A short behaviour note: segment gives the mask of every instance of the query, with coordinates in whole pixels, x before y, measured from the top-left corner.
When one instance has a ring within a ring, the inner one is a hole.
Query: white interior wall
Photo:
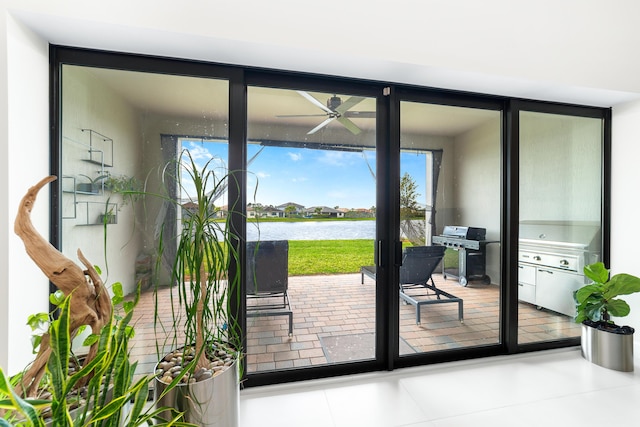
[[[454,205],[458,207],[459,220],[455,225],[465,225],[486,228],[488,241],[499,241],[501,236],[501,150],[500,141],[501,121],[500,114],[496,112],[496,117],[469,131],[457,137],[454,144],[456,154],[454,163],[455,173],[454,179],[455,195]],[[500,244],[488,244],[486,248],[487,254],[486,270],[495,285],[501,283],[500,268]]]
[[[599,196],[601,189],[601,152],[602,124],[601,120],[592,118],[579,118],[527,112],[523,112],[520,121],[520,220],[531,220],[601,221],[601,200]]]
[[[611,211],[611,269],[613,274],[622,273],[629,273],[640,277],[639,249],[640,231],[637,226],[640,208],[638,165],[640,157],[640,145],[638,141],[640,137],[640,102],[632,102],[613,107],[612,134]],[[627,317],[620,319],[620,323],[630,325],[636,329],[636,345],[640,342],[639,332],[640,328],[640,293],[623,297],[631,306],[631,314]]]
[[[8,234],[0,241],[3,264],[1,284],[3,296],[0,300],[0,312],[7,320],[0,323],[0,336],[4,338],[0,345],[0,365],[10,373],[14,373],[24,367],[32,358],[30,338],[31,332],[26,323],[29,314],[48,311],[48,280],[26,254],[22,240],[12,232],[19,202],[28,189],[49,174],[49,147],[48,44],[21,23],[5,15],[6,23],[6,42],[0,50],[6,51],[5,78],[7,106],[1,144],[6,152],[0,159],[0,168],[3,172],[1,202],[3,213],[2,232]],[[35,227],[45,239],[49,239],[49,193],[47,187],[41,191],[31,215]]]
[[[9,189],[9,172],[5,165],[9,155],[8,132],[8,110],[9,100],[8,96],[0,98],[0,217],[0,367],[7,368],[9,356],[8,342],[10,321],[8,308],[9,298],[9,235],[11,229],[9,207],[7,202]],[[0,68],[0,93],[8,93],[8,49],[0,49],[0,60],[3,65]],[[0,19],[0,46],[8,46],[9,29],[13,25],[9,16],[5,14]]]
[[[65,66],[62,77],[63,89],[62,174],[76,178],[78,183],[87,181],[80,174],[96,179],[103,172],[118,176],[124,175],[135,177],[142,181],[144,177],[137,167],[140,161],[142,133],[138,111],[130,105],[119,95],[93,75],[90,69],[83,67]],[[62,194],[63,216],[70,217],[62,220],[62,252],[80,266],[76,253],[79,248],[88,260],[101,268],[105,285],[109,286],[115,282],[122,282],[125,294],[135,291],[135,260],[140,251],[141,243],[135,227],[133,207],[130,202],[124,205],[122,196],[105,191],[97,195],[74,194],[67,191],[73,190],[71,182],[65,182],[62,187],[67,190]],[[104,156],[106,162],[113,163],[111,168],[84,161],[88,158],[89,133],[81,129],[90,129],[114,140],[112,151],[109,144],[100,145],[100,137],[94,138],[95,147],[105,149]],[[118,205],[118,224],[107,225],[106,252],[104,225],[99,224],[99,214],[104,212],[107,200]],[[78,202],[75,210],[76,218],[71,218],[74,211],[74,202]]]
[[[23,345],[25,315],[46,308],[46,290],[41,300],[27,290],[46,289],[46,282],[24,254],[21,242],[11,233],[14,213],[26,183],[36,182],[49,171],[48,114],[48,43],[294,70],[393,81],[453,89],[600,106],[610,106],[640,98],[640,56],[631,54],[640,43],[640,32],[637,26],[640,4],[633,0],[614,2],[586,0],[519,2],[503,0],[444,2],[438,0],[410,1],[393,4],[403,11],[390,18],[388,2],[365,0],[352,1],[330,0],[310,13],[306,2],[245,0],[235,2],[184,0],[177,9],[175,2],[142,0],[133,3],[125,0],[98,3],[81,0],[5,0],[0,7],[0,89],[7,95],[0,104],[0,166],[0,222],[2,282],[0,296],[0,364],[13,374],[31,359],[28,342]],[[634,254],[640,233],[632,229],[640,202],[630,196],[637,183],[633,156],[638,154],[637,136],[640,132],[640,104],[629,104],[613,110],[612,269],[639,273]],[[353,31],[357,21],[368,43],[338,43],[326,33]],[[47,201],[42,198],[34,214],[35,225],[46,234],[48,225]],[[640,313],[629,317],[631,326],[640,327]],[[640,312],[640,298],[633,296],[633,308]],[[373,31],[380,22],[390,31]],[[8,288],[18,282],[20,289]]]

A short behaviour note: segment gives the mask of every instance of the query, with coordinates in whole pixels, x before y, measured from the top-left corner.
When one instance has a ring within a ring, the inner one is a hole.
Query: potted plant
[[[46,364],[46,372],[39,381],[34,397],[23,397],[13,384],[19,385],[23,379],[22,373],[8,379],[0,367],[0,410],[5,412],[0,421],[0,426],[88,426],[114,427],[123,426],[141,426],[153,421],[158,425],[189,426],[180,421],[181,413],[174,413],[171,420],[164,420],[159,416],[168,409],[148,407],[147,400],[151,377],[146,375],[134,382],[133,377],[137,363],[130,363],[128,343],[133,334],[133,328],[130,323],[139,295],[132,301],[122,301],[121,285],[114,284],[118,290],[112,300],[117,304],[118,300],[123,303],[120,312],[117,316],[112,313],[110,321],[105,324],[98,335],[89,335],[85,341],[86,346],[96,344],[98,349],[95,357],[89,362],[86,357],[76,355],[72,349],[71,320],[71,296],[64,297],[58,306],[59,314],[57,318],[50,317],[46,335],[52,350]],[[61,297],[59,291],[51,296],[58,301]],[[41,314],[30,318],[42,320]]]
[[[56,176],[48,176],[30,188],[22,199],[16,217],[14,230],[23,241],[28,255],[58,289],[49,300],[59,306],[57,319],[48,313],[30,316],[29,325],[48,323],[45,333],[34,341],[39,348],[34,362],[22,373],[9,380],[0,369],[0,426],[11,426],[13,421],[22,426],[119,426],[122,421],[127,426],[146,425],[151,419],[158,419],[163,425],[188,425],[177,421],[181,414],[172,414],[169,422],[163,422],[158,415],[163,411],[145,409],[151,377],[144,377],[133,384],[133,376],[136,364],[129,361],[128,342],[133,333],[130,323],[139,294],[131,301],[124,301],[121,284],[112,285],[113,299],[104,285],[98,268],[93,266],[78,249],[78,257],[86,269],[81,268],[48,243],[37,231],[31,222],[30,215],[38,193],[45,185],[55,180]],[[90,350],[80,359],[73,355],[72,340],[87,325],[92,332],[84,343]],[[114,306],[121,306],[121,310],[114,312]]]
[[[582,324],[582,338],[581,345],[583,357],[594,363],[607,368],[626,372],[633,371],[633,339],[634,329],[629,326],[617,326],[610,317],[623,317],[628,315],[630,311],[629,305],[623,300],[615,297],[640,292],[640,278],[624,273],[617,274],[610,278],[610,273],[601,261],[584,267],[584,275],[593,281],[574,292],[574,299],[576,303],[576,312],[575,321]]]
[[[105,212],[99,215],[99,224],[117,224],[117,213],[114,207],[114,203],[107,203],[106,206]]]
[[[79,192],[93,194],[99,194],[103,184],[103,180],[109,176],[107,175],[101,175],[93,179],[86,175],[81,174],[79,175],[86,178],[88,182],[82,183],[77,183],[76,190]]]
[[[229,427],[238,425],[239,397],[239,378],[241,374],[241,336],[237,322],[231,311],[232,297],[239,298],[240,269],[236,240],[227,218],[217,219],[215,203],[227,189],[233,176],[214,158],[199,166],[188,151],[184,151],[179,160],[164,169],[165,182],[182,188],[182,196],[188,196],[189,203],[182,203],[174,197],[165,197],[182,215],[170,270],[171,284],[177,289],[177,297],[172,296],[172,320],[170,341],[174,350],[163,356],[157,366],[155,391],[159,405],[172,407],[185,412],[185,421],[204,426],[222,426]],[[160,248],[168,248],[167,236],[163,236],[159,244]],[[158,310],[166,312],[167,308],[156,305],[156,319],[160,319]],[[167,387],[173,387],[172,391],[161,396]],[[190,183],[191,194],[184,185],[185,181]]]
[[[135,202],[140,198],[143,193],[142,183],[135,177],[122,174],[120,175],[116,175],[108,174],[104,180],[104,189],[114,194],[118,194],[122,196],[122,202],[119,207],[126,206],[130,202]]]

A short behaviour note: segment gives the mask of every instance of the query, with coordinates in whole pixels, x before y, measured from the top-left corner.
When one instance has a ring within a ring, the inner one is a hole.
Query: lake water
[[[340,240],[363,239],[375,239],[375,220],[367,220],[365,221],[312,221],[290,222],[269,222],[259,223],[259,231],[255,223],[247,223],[247,241],[261,240],[263,241],[270,240]]]

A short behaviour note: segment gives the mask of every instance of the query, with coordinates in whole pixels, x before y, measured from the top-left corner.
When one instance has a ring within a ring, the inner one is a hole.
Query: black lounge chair
[[[247,243],[245,279],[245,287],[247,298],[247,317],[271,316],[284,315],[288,316],[289,324],[289,336],[293,335],[293,313],[291,309],[288,294],[288,241],[282,240],[280,241],[256,241]]]
[[[406,303],[413,305],[416,309],[416,324],[421,324],[421,306],[430,304],[453,303],[458,303],[458,316],[461,323],[463,323],[463,300],[436,287],[432,274],[444,256],[445,246],[414,246],[403,249],[403,254],[399,280],[400,292],[400,298]],[[375,266],[361,267],[361,279],[363,284],[365,275],[375,280]]]

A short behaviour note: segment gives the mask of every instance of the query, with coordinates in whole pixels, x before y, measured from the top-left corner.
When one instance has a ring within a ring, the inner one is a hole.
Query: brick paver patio
[[[252,372],[320,365],[374,357],[375,307],[375,282],[367,277],[362,285],[360,273],[317,276],[295,276],[289,278],[289,293],[294,323],[293,336],[288,335],[288,320],[286,316],[248,317],[246,370]],[[433,276],[438,287],[464,300],[464,324],[458,320],[458,306],[454,303],[426,305],[422,307],[421,323],[417,326],[414,306],[400,302],[400,317],[401,355],[455,348],[496,344],[499,339],[499,288],[495,285],[471,285],[463,287],[453,280],[445,280],[438,274]],[[578,336],[581,329],[569,318],[521,303],[519,315],[519,342],[524,343]],[[172,347],[170,342],[163,345],[163,334],[154,332],[154,304],[153,292],[144,292],[136,309],[136,335],[132,343],[131,357],[139,362],[138,373],[152,372],[157,360],[156,335],[160,338],[160,351],[164,353]],[[165,327],[170,327],[170,288],[162,290],[159,296]]]

